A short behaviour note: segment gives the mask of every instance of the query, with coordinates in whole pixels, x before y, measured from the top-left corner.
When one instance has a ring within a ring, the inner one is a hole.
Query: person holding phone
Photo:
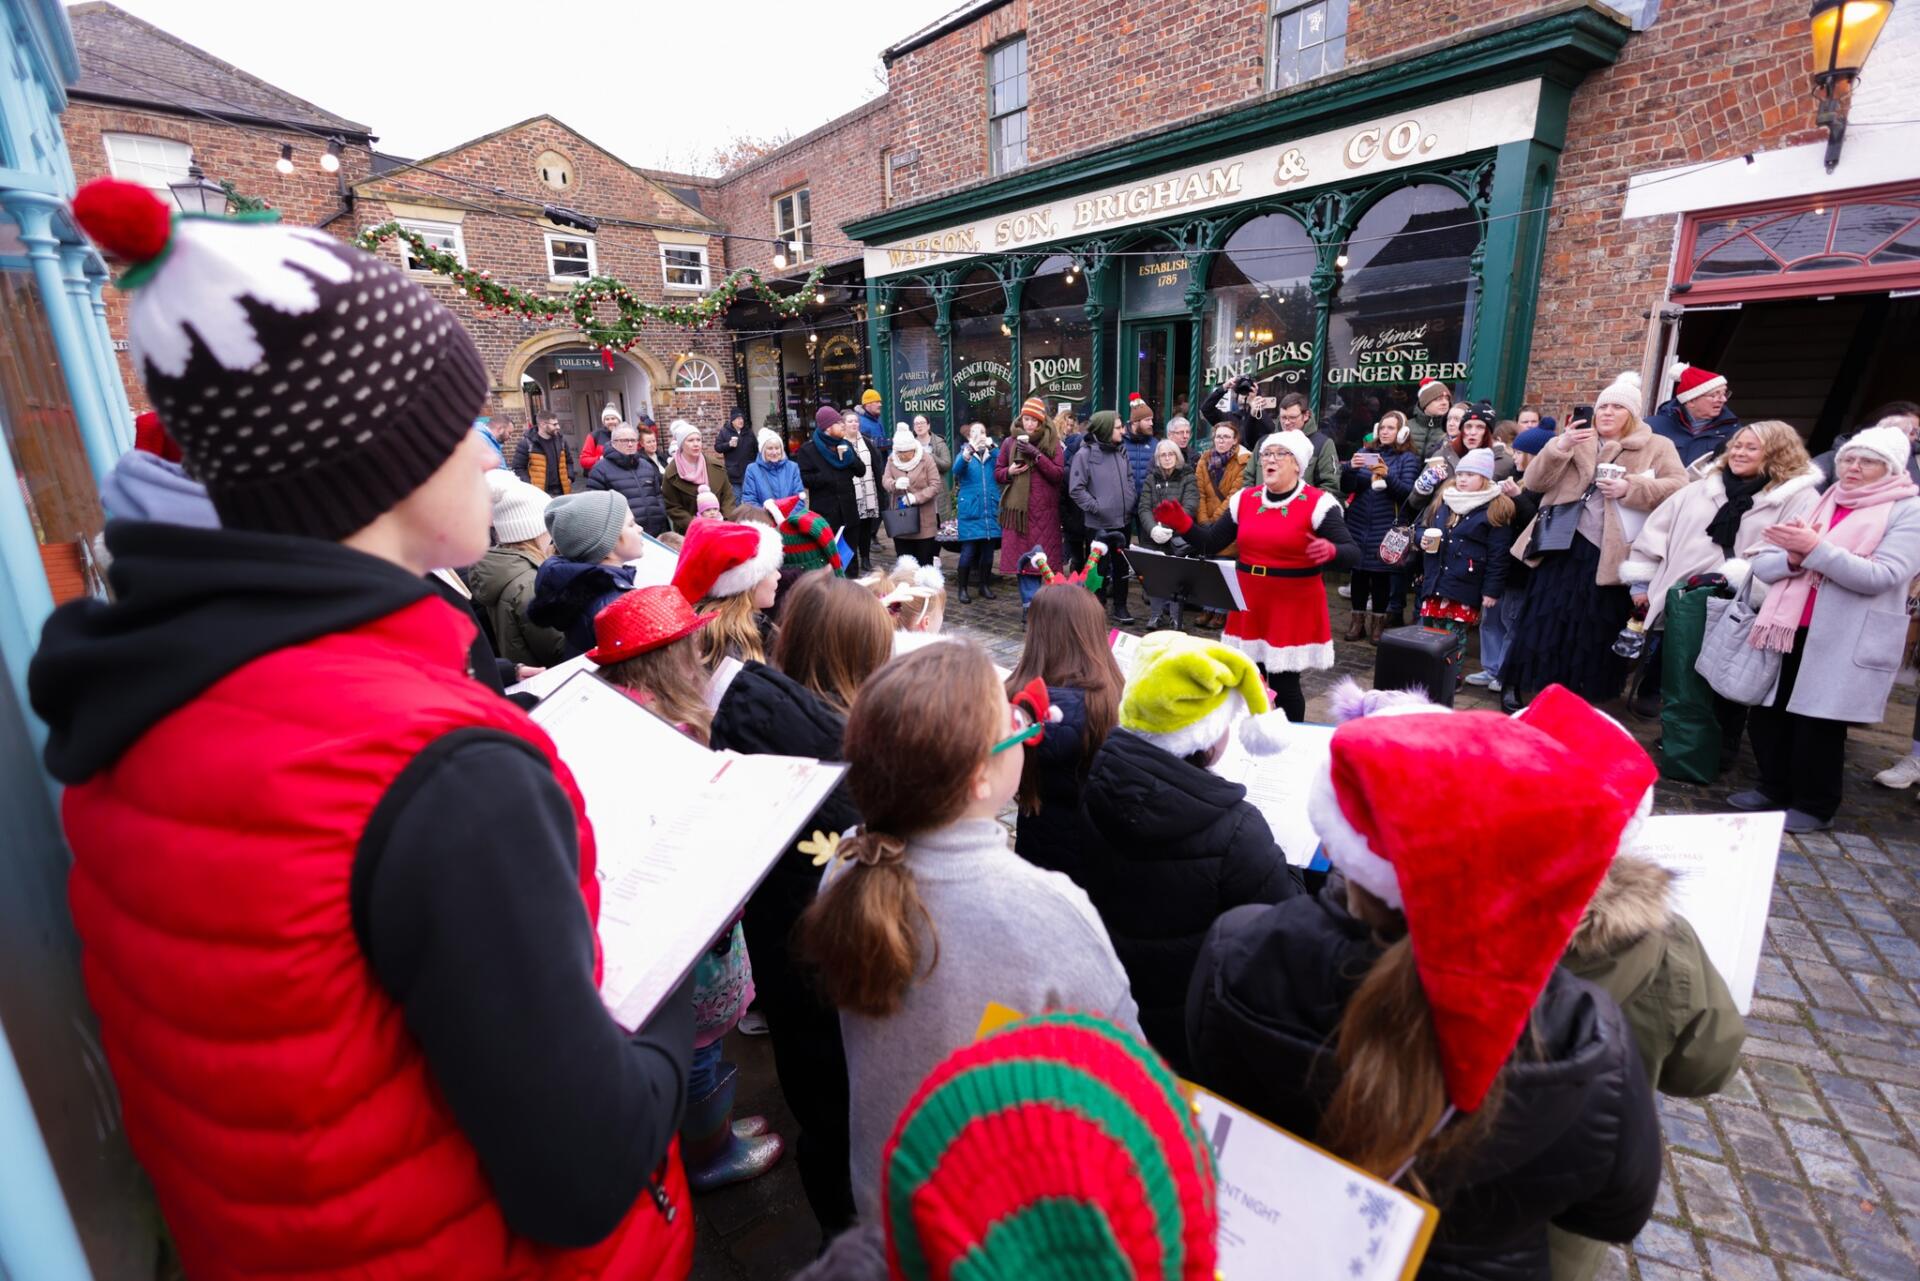
[[[1340,469],[1341,489],[1349,501],[1344,517],[1360,552],[1352,576],[1351,619],[1343,640],[1376,642],[1387,626],[1399,626],[1403,620],[1404,572],[1399,564],[1389,565],[1381,557],[1381,543],[1393,528],[1409,518],[1413,487],[1421,472],[1421,458],[1413,449],[1411,429],[1402,413],[1390,410],[1381,416],[1371,448],[1357,453]]]
[[[1524,472],[1524,488],[1541,496],[1539,512],[1517,539],[1512,553],[1535,571],[1501,671],[1504,707],[1511,711],[1525,705],[1526,695],[1558,682],[1597,704],[1620,694],[1627,664],[1612,653],[1612,643],[1635,608],[1619,569],[1649,513],[1686,483],[1686,472],[1672,443],[1654,434],[1640,418],[1642,395],[1638,374],[1628,370],[1597,396],[1592,418],[1574,416],[1566,431],[1547,444]],[[1537,547],[1543,520],[1556,526],[1570,519],[1576,523],[1562,550]]]

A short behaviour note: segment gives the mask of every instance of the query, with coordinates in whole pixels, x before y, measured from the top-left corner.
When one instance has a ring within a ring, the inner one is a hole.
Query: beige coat
[[[939,498],[942,488],[936,460],[931,450],[922,445],[911,466],[902,467],[897,454],[890,455],[883,474],[882,504],[893,506],[904,495],[911,495],[918,508],[921,531],[909,537],[924,539],[936,538],[939,521]],[[903,476],[908,482],[908,487],[902,491],[897,483]]]
[[[1727,571],[1728,558],[1707,533],[1707,525],[1726,500],[1724,470],[1717,468],[1679,490],[1656,509],[1633,544],[1630,557],[1618,568],[1624,583],[1649,583],[1648,626],[1659,626],[1668,590],[1697,574]],[[1762,537],[1767,526],[1802,518],[1818,503],[1824,475],[1810,464],[1805,471],[1755,495],[1751,509],[1742,517],[1734,546],[1736,557],[1745,558],[1767,546]]]
[[[1688,476],[1671,441],[1654,434],[1644,423],[1636,423],[1626,435],[1614,442],[1598,438],[1576,449],[1565,434],[1557,436],[1533,460],[1524,474],[1525,488],[1542,495],[1541,509],[1579,500],[1592,482],[1598,462],[1617,463],[1626,468],[1628,489],[1623,499],[1604,503],[1603,534],[1596,583],[1600,586],[1620,586],[1619,566],[1627,559],[1630,541],[1620,520],[1619,507],[1648,514],[1685,485]],[[1531,551],[1537,516],[1518,537],[1511,554],[1536,567],[1542,559]]]

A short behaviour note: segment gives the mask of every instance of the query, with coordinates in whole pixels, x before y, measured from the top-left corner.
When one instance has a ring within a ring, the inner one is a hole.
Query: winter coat
[[[1315,451],[1302,475],[1306,482],[1329,493],[1339,493],[1341,465],[1334,442],[1326,432],[1317,430],[1308,434]]]
[[[1198,508],[1195,518],[1196,525],[1212,524],[1227,513],[1229,501],[1246,484],[1246,472],[1252,460],[1252,453],[1242,447],[1226,464],[1219,485],[1215,485],[1208,465],[1212,451],[1202,455],[1195,467]],[[1235,554],[1236,544],[1229,544],[1215,554],[1221,558],[1232,558]]]
[[[784,457],[778,464],[769,464],[760,458],[756,458],[745,467],[739,494],[742,505],[761,506],[767,501],[786,498],[801,493],[804,487],[798,463]]]
[[[1144,439],[1136,438],[1131,431],[1123,434],[1123,447],[1127,455],[1131,469],[1135,494],[1143,488],[1148,472],[1153,468],[1153,456],[1159,442],[1159,437],[1150,435]]]
[[[1904,650],[1907,627],[1906,588],[1920,570],[1920,497],[1895,502],[1882,538],[1871,557],[1862,559],[1823,540],[1804,560],[1801,572],[1816,572],[1824,577],[1817,589],[1798,674],[1787,711],[1804,717],[1874,725],[1885,717],[1886,702]],[[1776,583],[1792,576],[1784,549],[1769,547],[1751,557],[1752,574],[1763,583]]]
[[[639,453],[630,455],[614,450],[605,454],[589,472],[582,484],[582,490],[611,490],[619,493],[626,499],[636,522],[645,531],[656,536],[668,532],[670,526],[661,473]]]
[[[1655,433],[1673,444],[1683,466],[1691,467],[1699,459],[1716,455],[1742,426],[1741,420],[1725,404],[1712,421],[1703,426],[1694,424],[1677,398],[1665,403],[1647,420],[1647,424]]]
[[[1123,446],[1117,449],[1095,444],[1081,449],[1072,463],[1068,478],[1068,496],[1080,508],[1088,534],[1097,537],[1111,531],[1124,530],[1132,515],[1138,493],[1129,451]]]
[[[1357,569],[1373,573],[1398,572],[1403,566],[1388,566],[1378,558],[1380,543],[1391,529],[1401,523],[1412,523],[1418,508],[1409,501],[1423,465],[1419,455],[1403,451],[1381,454],[1388,471],[1385,490],[1372,489],[1372,471],[1343,464],[1340,475],[1342,492],[1352,496],[1345,512],[1346,526],[1361,550]]]
[[[1483,598],[1499,599],[1504,592],[1508,554],[1516,532],[1512,524],[1494,526],[1486,506],[1459,517],[1443,505],[1437,511],[1423,515],[1408,554],[1420,576],[1417,600],[1433,597],[1479,609]],[[1420,550],[1419,530],[1436,523],[1444,533],[1440,552],[1429,555]]]
[[[1652,1092],[1629,1028],[1611,997],[1556,967],[1534,1007],[1532,1021],[1540,1057],[1518,1052],[1506,1067],[1499,1123],[1438,1192],[1441,1216],[1420,1274],[1424,1281],[1537,1281],[1547,1275],[1549,1222],[1606,1242],[1632,1241],[1651,1216],[1661,1176],[1661,1138]],[[1334,1046],[1341,1015],[1384,946],[1345,906],[1345,881],[1335,875],[1317,897],[1301,896],[1275,906],[1240,908],[1223,916],[1202,944],[1186,1012],[1193,1080],[1308,1141],[1314,1141],[1339,1074]]]
[[[526,616],[533,594],[539,559],[527,550],[517,547],[493,546],[468,574],[474,602],[490,624],[498,656],[515,664],[546,667],[563,661],[565,639],[557,630],[533,625]]]
[[[929,439],[925,447],[932,454],[941,483],[941,492],[937,505],[938,520],[943,523],[953,518],[952,497],[950,491],[950,479],[953,461],[953,454],[944,435],[938,432],[930,432]]]
[[[609,451],[611,440],[611,429],[601,426],[591,430],[584,439],[579,454],[579,469],[583,475],[590,473],[592,469]]]
[[[674,532],[684,533],[697,514],[697,497],[700,486],[681,478],[675,468],[669,465],[662,474],[662,488],[665,507]],[[735,493],[722,462],[710,454],[704,454],[707,475],[705,485],[716,497],[722,517],[730,513],[736,504]]]
[[[717,430],[712,451],[721,458],[730,482],[737,491],[741,486],[746,468],[759,457],[757,432],[750,427],[736,430],[730,420]]]
[[[536,572],[533,592],[525,615],[533,625],[561,632],[564,642],[562,659],[577,657],[595,646],[593,621],[598,612],[634,586],[635,569],[629,565],[584,564],[555,555],[543,562]]]
[[[1411,452],[1422,461],[1447,453],[1448,441],[1446,426],[1447,412],[1436,416],[1417,411],[1410,414],[1407,423],[1410,433],[1409,442]]]
[[[529,426],[516,444],[510,468],[521,479],[554,496],[572,492],[576,472],[570,445],[558,431],[552,437],[543,437],[535,427]]]
[[[891,435],[884,420],[877,411],[870,413],[863,407],[856,411],[857,424],[861,435],[867,442],[876,470],[884,465],[891,448]]]
[[[1823,491],[1832,484],[1838,452],[1852,439],[1852,434],[1836,436],[1832,447],[1813,459],[1813,463],[1822,473],[1821,487]],[[1910,456],[1907,468],[1908,478],[1920,485],[1920,449],[1916,449]]]
[[[1064,538],[1063,509],[1073,506],[1065,496],[1067,476],[1060,449],[1057,445],[1053,453],[1037,452],[1030,460],[1029,497],[1025,532],[1019,531],[1008,525],[1002,527],[998,572],[1011,575],[1018,573],[1020,559],[1036,546],[1043,548],[1051,564],[1060,571],[1068,562]],[[1009,437],[1002,444],[996,458],[995,475],[1003,490],[1015,480],[1009,469],[1019,456],[1017,439]]]
[[[1016,822],[1014,850],[1035,866],[1063,873],[1085,887],[1083,859],[1092,840],[1081,809],[1083,777],[1089,760],[1083,755],[1082,740],[1086,719],[1084,692],[1080,689],[1048,685],[1049,704],[1061,711],[1062,720],[1048,725],[1040,741],[1030,749],[1029,764],[1035,770],[1039,807],[1035,813],[1021,813]]]
[[[899,506],[904,496],[911,496],[919,518],[919,532],[903,536],[912,539],[933,539],[938,531],[938,500],[942,488],[937,466],[931,451],[923,446],[916,453],[911,464],[903,467],[899,452],[889,456],[883,472],[883,502],[890,507]],[[901,490],[898,483],[902,478],[908,482],[907,489]]]
[[[1176,501],[1191,517],[1198,513],[1199,495],[1197,482],[1192,464],[1184,462],[1169,476],[1156,466],[1149,472],[1146,484],[1140,489],[1135,510],[1136,531],[1143,545],[1160,549],[1160,544],[1151,542],[1150,533],[1157,522],[1153,516],[1154,509],[1163,501]]]
[[[1149,1042],[1182,1073],[1189,1064],[1184,1015],[1188,985],[1203,937],[1223,911],[1246,904],[1273,904],[1301,893],[1301,884],[1259,810],[1245,800],[1245,787],[1172,755],[1131,730],[1116,729],[1095,755],[1080,799],[1087,826],[1098,845],[1089,845],[1080,882],[1099,911],[1128,974]]]
[[[954,494],[958,538],[962,541],[997,540],[1001,535],[998,512],[1001,489],[995,475],[994,453],[990,450],[983,458],[970,448],[963,448],[953,464]]]
[[[850,443],[845,442],[849,461],[845,468],[837,467],[820,455],[817,441],[811,434],[794,455],[807,495],[807,507],[823,518],[835,532],[854,527],[858,517],[854,483],[857,478],[865,474],[866,466]]]
[[[1597,462],[1617,463],[1625,468],[1628,491],[1621,500],[1603,502],[1603,536],[1596,582],[1599,586],[1620,585],[1619,565],[1627,558],[1629,543],[1619,508],[1649,514],[1686,483],[1687,475],[1672,444],[1641,423],[1615,442],[1596,437],[1576,450],[1565,433],[1555,437],[1530,463],[1524,474],[1524,488],[1541,495],[1541,508],[1580,500],[1594,478]],[[1530,550],[1537,520],[1529,523],[1514,544],[1513,554],[1535,567],[1541,558]]]
[[[1607,993],[1620,1007],[1650,1082],[1662,1093],[1689,1098],[1707,1097],[1723,1088],[1736,1070],[1747,1029],[1731,995],[1689,922],[1670,908],[1673,872],[1638,857],[1617,857],[1576,930],[1562,966]],[[1550,1228],[1553,1281],[1584,1281],[1596,1274],[1605,1256],[1604,1244]]]
[[[1631,585],[1646,584],[1649,607],[1647,626],[1660,627],[1669,588],[1684,584],[1692,575],[1725,571],[1731,558],[1742,558],[1767,547],[1763,535],[1768,525],[1802,519],[1818,503],[1824,477],[1811,465],[1802,473],[1754,495],[1751,509],[1742,517],[1731,557],[1706,533],[1709,522],[1726,502],[1725,471],[1719,468],[1688,484],[1664,501],[1649,517],[1620,570],[1622,580]]]

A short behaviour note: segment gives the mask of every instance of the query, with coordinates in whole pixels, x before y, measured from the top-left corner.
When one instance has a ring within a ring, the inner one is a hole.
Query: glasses
[[[990,755],[995,755],[1015,746],[1027,746],[1039,738],[1044,728],[1024,707],[1012,706],[1010,710],[1012,733],[994,744],[990,750]]]

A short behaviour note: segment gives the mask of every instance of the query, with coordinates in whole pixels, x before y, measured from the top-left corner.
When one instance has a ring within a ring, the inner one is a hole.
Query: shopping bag
[[[1746,591],[1729,599],[1707,601],[1708,616],[1700,654],[1695,664],[1696,671],[1707,680],[1714,691],[1727,700],[1749,706],[1761,705],[1777,684],[1782,658],[1780,651],[1752,646],[1748,641],[1757,613],[1749,600],[1754,579],[1749,575]]]
[[[1712,687],[1695,669],[1706,630],[1709,604],[1732,596],[1721,580],[1694,586],[1679,584],[1669,589],[1663,611],[1661,741],[1659,767],[1664,777],[1695,783],[1710,783],[1717,777],[1722,746]]]

